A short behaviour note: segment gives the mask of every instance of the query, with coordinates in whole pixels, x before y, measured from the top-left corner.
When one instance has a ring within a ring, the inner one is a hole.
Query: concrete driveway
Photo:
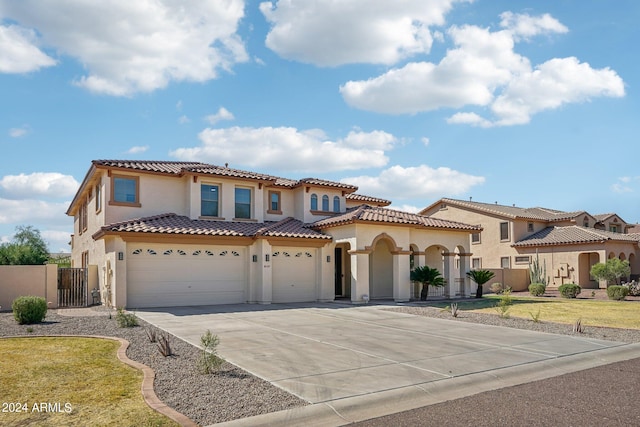
[[[354,306],[337,303],[316,304],[234,305],[146,309],[135,312],[140,318],[197,346],[203,333],[208,329],[220,337],[219,354],[230,362],[313,404],[308,407],[230,423],[252,425],[277,423],[280,415],[290,422],[293,416],[301,423],[306,419],[316,425],[321,418],[324,425],[339,425],[494,389],[545,378],[638,356],[639,346],[620,343],[430,318],[386,311],[384,305]]]

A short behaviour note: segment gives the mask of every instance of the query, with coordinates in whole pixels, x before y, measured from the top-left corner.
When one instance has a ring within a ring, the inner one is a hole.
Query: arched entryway
[[[395,248],[395,244],[387,238],[378,238],[372,246],[373,250],[370,256],[370,285],[369,294],[371,299],[391,299],[394,297],[393,292],[393,256],[392,252]]]
[[[592,266],[600,262],[600,255],[596,252],[589,252],[587,253],[580,253],[578,261],[578,282],[577,284],[584,288],[598,288],[598,282],[590,276],[590,271]]]

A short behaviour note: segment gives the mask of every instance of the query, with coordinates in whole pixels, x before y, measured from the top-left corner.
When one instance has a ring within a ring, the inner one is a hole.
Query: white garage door
[[[247,277],[247,251],[245,247],[200,246],[192,245],[129,244],[127,263],[127,307],[131,309],[149,307],[184,306],[241,303],[246,302],[245,293]]]
[[[318,299],[316,288],[316,268],[317,262],[315,249],[310,249],[291,247],[277,247],[272,254],[272,301],[276,303],[316,301]]]

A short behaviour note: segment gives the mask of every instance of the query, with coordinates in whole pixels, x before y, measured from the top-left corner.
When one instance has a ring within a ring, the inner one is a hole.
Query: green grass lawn
[[[537,297],[512,296],[513,303],[508,312],[511,317],[518,317],[532,319],[531,313],[536,314],[540,311],[539,321],[572,324],[577,320],[582,319],[582,325],[634,329],[640,329],[640,303],[633,301],[611,301]],[[493,314],[498,315],[495,307],[500,299],[500,295],[487,295],[480,299],[473,299],[458,302],[459,310]],[[449,303],[433,303],[437,307],[446,307]]]
[[[1,392],[0,425],[41,426],[105,426],[109,425],[126,426],[176,426],[173,421],[149,408],[144,401],[141,392],[143,373],[117,360],[116,352],[121,343],[112,340],[89,338],[43,337],[39,338],[13,338],[0,340],[0,388]]]

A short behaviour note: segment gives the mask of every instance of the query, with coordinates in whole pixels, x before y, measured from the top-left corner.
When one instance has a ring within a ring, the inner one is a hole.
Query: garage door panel
[[[247,252],[245,247],[197,247],[193,245],[165,245],[143,244],[132,249],[127,262],[127,306],[140,308],[147,307],[201,305],[240,303],[245,302]]]
[[[316,276],[317,261],[316,256],[316,250],[292,247],[283,247],[274,251],[272,255],[272,301],[276,303],[299,302],[317,301]]]

